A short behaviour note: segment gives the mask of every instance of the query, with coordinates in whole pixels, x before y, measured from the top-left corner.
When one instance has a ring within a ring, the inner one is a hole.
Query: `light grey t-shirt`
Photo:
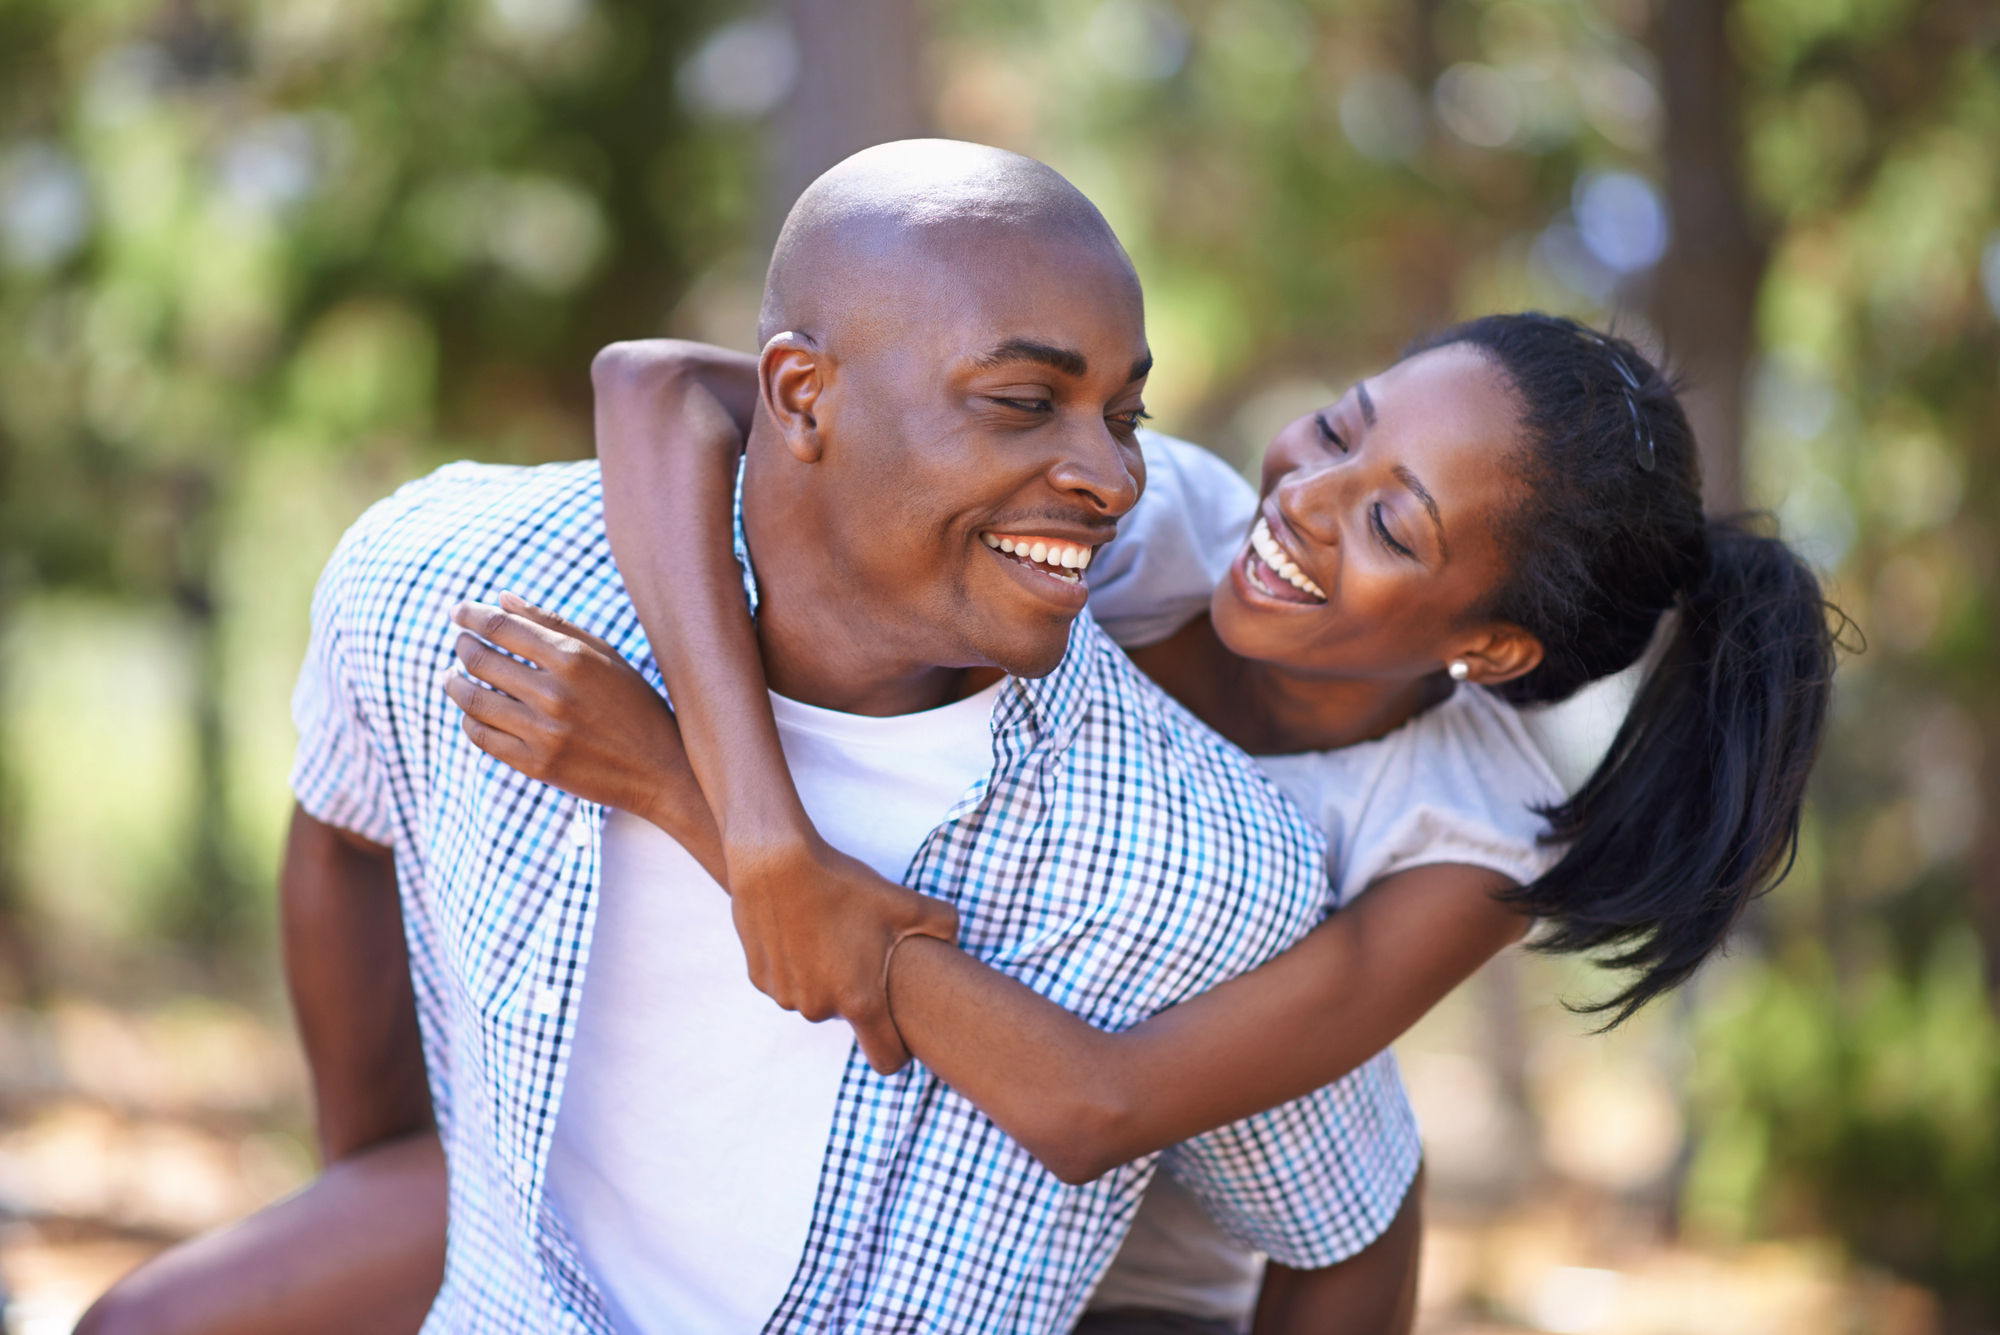
[[[1384,877],[1425,864],[1459,863],[1488,867],[1522,884],[1538,877],[1558,855],[1537,842],[1547,824],[1532,808],[1561,800],[1564,788],[1516,711],[1483,689],[1461,687],[1453,696],[1380,739],[1333,751],[1259,758],[1265,773],[1326,830],[1330,902],[1341,906]],[[1092,615],[1126,648],[1157,643],[1207,608],[1213,590],[1243,546],[1258,502],[1255,492],[1227,464],[1199,447],[1151,432],[1140,433],[1149,476],[1142,499],[1121,523],[1118,538],[1090,568]],[[1164,1170],[1147,1192],[1125,1244],[1091,1300],[1091,1308],[1146,1307],[1230,1320],[1247,1331],[1264,1260],[1231,1239]]]

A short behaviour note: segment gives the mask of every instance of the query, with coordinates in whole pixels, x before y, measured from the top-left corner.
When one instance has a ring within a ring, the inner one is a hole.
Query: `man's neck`
[[[803,628],[787,628],[774,607],[759,618],[758,635],[768,685],[775,693],[801,703],[839,712],[883,718],[931,710],[976,693],[1004,676],[1000,669],[988,667],[954,668],[931,665],[896,665],[859,653],[851,637],[832,639]]]
[[[845,713],[882,717],[914,713],[936,708],[977,692],[1005,675],[996,667],[940,665],[911,650],[912,638],[870,610],[865,596],[843,582],[833,567],[810,556],[824,547],[807,538],[776,545],[770,557],[756,564],[761,596],[756,630],[767,682],[775,693],[805,704]]]

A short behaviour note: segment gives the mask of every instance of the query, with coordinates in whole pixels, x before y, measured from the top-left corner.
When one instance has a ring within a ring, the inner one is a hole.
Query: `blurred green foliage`
[[[273,502],[250,487],[274,458],[321,456],[318,484],[368,494],[451,454],[525,460],[588,454],[588,358],[605,341],[657,326],[681,290],[750,215],[746,136],[697,127],[674,98],[675,69],[722,4],[554,1],[288,0],[144,3],[0,2],[0,184],[6,270],[0,293],[0,551],[7,603],[62,589],[174,609],[193,663],[187,694],[194,789],[177,886],[161,897],[156,925],[214,954],[240,932],[252,882],[230,814],[230,617],[220,601],[226,547]]]
[[[1823,565],[1871,647],[1847,664],[1797,873],[1750,922],[1735,960],[1696,990],[1696,1108],[1704,1131],[1688,1178],[1687,1220],[1713,1237],[1820,1228],[1977,1311],[2000,1315],[2000,1049],[1992,1005],[2000,950],[2000,702],[1991,665],[2000,642],[2000,11],[1984,0],[1122,0],[936,0],[923,79],[939,130],[1040,155],[1099,200],[1141,267],[1159,368],[1149,395],[1162,424],[1250,461],[1276,427],[1441,321],[1497,308],[1556,308],[1701,353],[1660,297],[1690,251],[1737,227],[1758,267],[1741,416],[1744,489]],[[159,901],[119,930],[219,944],[255,924],[283,810],[283,691],[297,660],[311,575],[346,519],[396,482],[450,455],[529,461],[588,452],[588,356],[608,339],[657,332],[692,301],[721,314],[682,327],[746,338],[763,224],[760,124],[696,117],[684,97],[691,53],[746,4],[705,0],[0,0],[0,619],[11,625],[14,817],[3,863],[26,883],[14,904],[49,939],[125,847],[149,849],[122,881]],[[1731,114],[1716,154],[1672,180],[1669,97],[1705,13],[1721,15],[1695,93]]]
[[[1687,1195],[1691,1223],[1726,1237],[1834,1228],[1864,1255],[1971,1307],[2000,1311],[2000,1191],[2000,1030],[1989,1007],[1977,944],[1962,929],[1941,937],[1913,970],[1874,969],[1843,986],[1817,943],[1799,942],[1777,967],[1753,968],[1716,991],[1697,1028],[1704,1133]]]

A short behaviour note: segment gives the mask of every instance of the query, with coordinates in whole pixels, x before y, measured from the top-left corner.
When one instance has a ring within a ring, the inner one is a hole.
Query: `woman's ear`
[[[1465,679],[1481,685],[1493,686],[1522,676],[1539,666],[1544,656],[1544,647],[1539,638],[1517,626],[1496,622],[1480,630],[1459,648],[1454,658],[1466,662],[1469,670]]]
[[[802,463],[815,463],[822,457],[823,447],[814,410],[823,389],[823,354],[809,337],[789,330],[773,336],[766,344],[759,360],[760,393],[765,407],[790,452]]]

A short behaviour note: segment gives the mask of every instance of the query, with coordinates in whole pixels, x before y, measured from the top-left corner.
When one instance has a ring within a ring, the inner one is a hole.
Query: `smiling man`
[[[450,674],[455,650],[494,668],[494,651],[455,640],[453,608],[510,589],[597,630],[656,684],[659,678],[606,536],[596,465],[520,469],[456,465],[402,490],[355,525],[322,577],[297,703],[299,820],[287,876],[369,880],[393,857],[431,1093],[449,1168],[451,1230],[431,1331],[1067,1331],[1106,1267],[1157,1163],[1150,1155],[1084,1184],[1064,1183],[924,1069],[876,1074],[844,1025],[813,1025],[772,1005],[744,976],[729,901],[685,846],[638,817],[580,802],[496,763],[469,740],[512,703]],[[1316,924],[1325,901],[1321,836],[1239,755],[1148,684],[1083,614],[1081,571],[1139,495],[1139,397],[1149,365],[1137,277],[1097,210],[1046,166],[978,146],[918,140],[859,153],[813,185],[789,218],[768,283],[757,404],[741,478],[736,533],[783,750],[808,813],[832,843],[888,876],[956,903],[964,947],[1104,1028],[1123,1028],[1267,959]],[[1229,1231],[1297,1267],[1327,1265],[1360,1251],[1395,1215],[1417,1165],[1414,1130],[1393,1077],[1357,1079],[1177,1148],[1177,1165]],[[409,1092],[393,1077],[378,1086],[400,1108]]]

